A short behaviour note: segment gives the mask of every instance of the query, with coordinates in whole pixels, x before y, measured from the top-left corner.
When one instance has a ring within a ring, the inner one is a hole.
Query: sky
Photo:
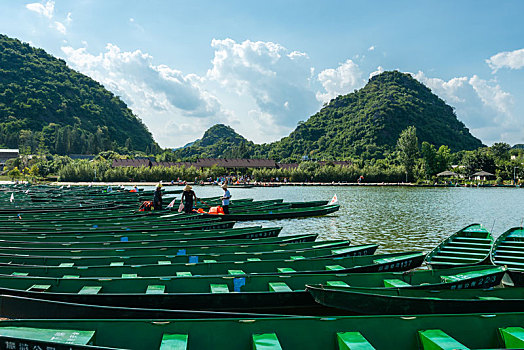
[[[179,147],[202,136],[205,130],[217,123],[229,125],[246,138],[257,143],[271,142],[288,135],[300,121],[306,120],[334,97],[362,88],[371,76],[386,70],[397,70],[411,74],[454,108],[457,116],[473,134],[489,146],[495,142],[524,143],[524,1],[360,1],[328,0],[320,1],[270,0],[255,2],[247,1],[158,1],[90,0],[0,1],[0,33],[19,39],[65,60],[70,67],[92,77],[121,98],[145,124],[161,147]]]

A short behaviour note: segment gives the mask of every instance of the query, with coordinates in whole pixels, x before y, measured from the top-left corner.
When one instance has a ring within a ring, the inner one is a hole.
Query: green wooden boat
[[[329,258],[250,261],[224,262],[216,262],[212,260],[207,260],[201,263],[172,263],[168,260],[148,265],[125,265],[77,266],[64,265],[56,267],[51,266],[43,267],[17,266],[4,265],[0,267],[0,275],[24,275],[59,278],[66,276],[77,278],[91,277],[110,278],[118,277],[129,278],[159,276],[194,275],[217,275],[232,274],[236,275],[253,274],[259,274],[276,275],[285,273],[304,274],[312,274],[332,272],[336,271],[341,273],[351,272],[404,271],[420,266],[424,260],[425,254],[420,252],[407,252],[367,256],[356,256]]]
[[[179,319],[115,320],[73,320],[69,319],[55,320],[38,319],[32,320],[10,320],[0,321],[0,339],[2,344],[8,343],[14,349],[45,349],[68,350],[106,349],[161,350],[184,349],[270,350],[293,349],[401,349],[405,350],[456,349],[494,349],[523,347],[524,313],[514,313],[503,314],[428,315],[406,317],[400,316],[294,317],[183,320]]]
[[[515,286],[524,287],[524,228],[520,227],[515,227],[508,230],[498,237],[493,245],[490,256],[491,258],[491,262],[496,265],[507,266],[508,268],[508,273]]]
[[[220,238],[222,235],[226,236],[230,233],[240,233],[246,231],[255,231],[262,230],[262,226],[245,226],[245,227],[216,230],[188,230],[172,232],[128,232],[109,234],[99,233],[95,230],[87,234],[66,234],[62,233],[42,234],[25,233],[11,234],[4,234],[0,233],[0,246],[9,246],[10,243],[21,244],[24,242],[30,243],[41,243],[42,247],[51,246],[47,243],[69,245],[73,245],[76,243],[92,243],[115,242],[138,242],[168,240],[179,240],[186,235],[190,235],[195,233],[202,234],[216,235]],[[263,229],[281,229],[281,227],[269,227]]]
[[[480,224],[471,224],[455,233],[446,239],[430,252],[426,258],[426,263],[433,268],[444,268],[480,264],[490,264],[489,257],[493,240],[493,238],[488,230]]]
[[[280,219],[293,218],[317,216],[323,216],[338,211],[340,207],[339,205],[326,205],[322,206],[299,208],[281,209],[265,211],[263,210],[244,213],[223,215],[201,214],[206,217],[219,217],[223,220],[243,221],[260,220],[267,220]]]
[[[159,278],[91,278],[87,279],[65,278],[61,279],[21,276],[0,276],[0,293],[19,296],[85,304],[127,307],[140,307],[174,309],[208,310],[286,314],[321,315],[340,313],[317,304],[305,289],[306,284],[323,284],[329,286],[345,286],[376,287],[397,285],[401,284],[407,288],[449,289],[467,283],[476,287],[490,287],[499,284],[505,269],[501,267],[473,267],[435,270],[422,270],[405,272],[359,273],[330,273],[311,275],[290,274],[269,276],[265,275],[185,276]]]
[[[179,310],[140,308],[119,307],[72,303],[8,295],[0,295],[0,313],[3,318],[12,319],[62,319],[66,318],[73,319],[168,319],[172,318],[185,319],[216,318],[223,318],[256,317],[257,319],[263,317],[275,317],[275,314],[262,314],[212,311],[190,310]]]
[[[480,312],[485,313],[491,313],[524,311],[524,288],[520,287],[480,289],[469,289],[439,290],[422,290],[398,288],[394,289],[339,287],[330,287],[322,285],[308,285],[307,289],[317,301],[323,305],[361,314],[436,314]]]
[[[188,230],[226,229],[234,226],[235,222],[220,220],[216,218],[206,218],[188,221],[174,221],[173,223],[164,225],[147,225],[129,226],[121,225],[120,227],[108,228],[104,228],[100,229],[96,227],[79,229],[71,228],[47,228],[41,229],[27,228],[9,228],[0,232],[5,235],[20,233],[41,234],[57,234],[62,233],[71,235],[74,234],[86,234],[94,232],[101,234],[109,234],[123,232],[172,232]]]
[[[168,248],[148,247],[147,245],[139,246],[131,246],[124,248],[117,249],[109,247],[101,248],[72,249],[67,247],[61,248],[33,248],[29,249],[17,248],[6,248],[0,247],[0,256],[34,256],[52,256],[56,257],[60,256],[77,257],[131,256],[144,255],[185,255],[205,249],[215,250],[219,247],[227,247],[231,250],[240,249],[247,250],[250,246],[249,251],[265,250],[265,244],[284,244],[293,243],[312,242],[317,238],[317,234],[307,234],[303,235],[298,235],[278,237],[228,240],[224,239],[179,241],[177,246],[173,246]]]
[[[174,231],[168,239],[164,233],[162,237],[158,237],[140,240],[139,237],[123,235],[118,239],[110,241],[88,242],[77,241],[72,239],[71,242],[52,242],[46,243],[42,240],[38,242],[32,241],[0,241],[1,247],[6,248],[31,249],[38,249],[42,248],[47,249],[92,249],[110,247],[117,248],[130,248],[142,246],[149,246],[162,248],[175,247],[179,245],[180,240],[188,241],[195,240],[228,239],[251,239],[256,238],[277,237],[282,227],[254,228],[247,227],[242,229],[217,230],[213,229],[196,231]]]
[[[184,255],[153,255],[122,257],[94,257],[82,258],[78,257],[66,258],[65,257],[57,258],[46,257],[44,258],[31,256],[24,259],[20,257],[13,259],[13,257],[4,257],[0,256],[0,265],[49,266],[57,266],[65,264],[71,264],[71,266],[96,266],[121,264],[126,265],[145,265],[156,264],[160,261],[168,261],[172,263],[195,263],[202,262],[206,260],[214,260],[218,262],[252,261],[267,260],[304,259],[312,259],[328,257],[335,257],[369,255],[373,255],[378,246],[373,244],[352,246],[338,242],[331,243],[326,242],[323,244],[318,243],[315,247],[296,250],[287,250],[279,249],[276,251],[256,251],[251,253],[239,251],[221,254],[220,251],[211,250],[207,249],[207,253]]]

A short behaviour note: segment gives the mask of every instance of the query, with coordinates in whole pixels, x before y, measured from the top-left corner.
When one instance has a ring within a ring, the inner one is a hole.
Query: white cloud
[[[90,76],[121,97],[144,121],[153,133],[158,142],[166,146],[179,144],[193,140],[193,135],[184,134],[179,136],[180,131],[187,132],[194,129],[185,127],[181,129],[182,125],[203,126],[209,126],[216,122],[222,113],[220,102],[209,92],[202,89],[200,85],[200,78],[193,75],[185,75],[181,72],[164,65],[154,65],[152,56],[139,50],[130,52],[122,51],[117,45],[107,44],[105,52],[94,55],[87,52],[86,48],[75,49],[71,47],[62,47],[67,61],[76,69]],[[180,128],[174,131],[173,126],[179,124]],[[173,141],[179,137],[183,142]],[[196,121],[203,118],[206,121]]]
[[[495,74],[498,70],[502,68],[519,69],[524,67],[524,49],[520,49],[518,50],[510,51],[497,53],[497,54],[492,56],[488,59],[486,61]]]
[[[370,79],[374,76],[378,75],[384,72],[384,68],[382,66],[378,66],[376,70],[373,72],[369,74],[369,79]]]
[[[369,51],[374,51],[375,49],[375,45],[374,47],[373,45],[369,47],[368,50]]]
[[[458,119],[464,122],[473,134],[488,145],[500,141],[511,143],[523,142],[524,122],[515,118],[515,109],[513,96],[494,82],[485,80],[476,75],[470,77],[456,77],[446,81],[440,78],[428,78],[424,73],[419,71],[414,77],[427,86],[436,94],[455,108]]]
[[[66,29],[66,28],[61,22],[55,21],[53,25],[56,30],[65,35],[67,30]]]
[[[511,94],[507,92],[503,91],[499,85],[490,85],[487,81],[480,78],[475,74],[469,81],[469,83],[477,93],[485,105],[490,107],[497,111],[506,115],[508,115],[513,104],[513,99]]]
[[[49,20],[49,27],[54,29],[64,35],[67,33],[66,25],[70,25],[72,21],[72,15],[69,11],[65,19],[66,26],[63,22],[55,20],[54,19],[55,2],[50,0],[45,3],[31,3],[26,5],[27,9],[33,12],[35,12]]]
[[[26,8],[31,11],[35,12],[49,19],[53,19],[54,9],[54,1],[46,1],[45,5],[41,3],[31,3],[26,5]]]
[[[366,83],[362,77],[363,74],[358,65],[349,59],[344,63],[340,64],[336,69],[328,69],[324,70],[318,74],[318,79],[326,92],[317,92],[316,96],[319,101],[323,102],[327,102],[339,95],[343,94],[347,94],[358,88],[362,87]]]
[[[237,95],[243,100],[253,101],[254,105],[246,111],[250,115],[265,116],[271,123],[273,129],[289,131],[296,126],[297,122],[306,118],[317,110],[319,106],[314,97],[314,93],[311,87],[311,70],[308,54],[297,51],[291,51],[277,43],[246,40],[238,43],[231,39],[218,40],[214,39],[211,44],[215,51],[212,68],[208,70],[206,78],[210,81],[217,82],[220,86]],[[284,132],[279,136],[285,136]]]

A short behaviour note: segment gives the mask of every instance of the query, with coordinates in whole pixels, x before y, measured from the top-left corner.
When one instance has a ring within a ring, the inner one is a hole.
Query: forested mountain
[[[352,157],[373,158],[382,158],[387,153],[393,151],[401,131],[410,126],[416,126],[419,143],[426,141],[436,146],[447,145],[454,152],[462,150],[473,150],[482,146],[482,142],[470,134],[469,130],[457,118],[452,107],[448,105],[428,88],[409,75],[394,70],[372,77],[364,88],[347,95],[339,96],[331,101],[305,122],[301,122],[289,136],[271,144],[255,145],[234,132],[231,128],[219,125],[208,130],[202,140],[176,153],[180,157],[186,157],[207,155],[215,157],[228,157],[225,152],[234,149],[236,154],[242,154],[257,158],[267,157],[279,160],[298,160],[305,156],[312,158],[337,159]],[[228,137],[218,137],[217,128],[229,132]],[[244,141],[242,150],[238,151],[240,141]],[[206,148],[201,147],[205,142]]]
[[[385,152],[393,150],[401,131],[410,126],[416,126],[419,143],[426,141],[436,146],[447,145],[452,151],[472,150],[482,146],[482,142],[470,134],[469,130],[457,118],[452,107],[448,105],[428,88],[419,82],[410,75],[396,71],[388,71],[372,77],[364,88],[347,95],[339,96],[331,101],[317,113],[301,124],[288,136],[277,142],[268,145],[267,151],[269,156],[277,159],[291,157],[309,156],[315,158],[326,157],[330,158],[344,155],[381,158]]]
[[[221,124],[216,124],[205,132],[202,138],[180,149],[174,151],[175,158],[189,158],[193,157],[204,158],[215,158],[219,157],[226,158],[250,158],[250,150],[252,150],[255,145],[234,131],[231,127]]]
[[[80,153],[96,153],[106,150],[156,150],[158,146],[145,126],[120,99],[94,80],[69,68],[64,61],[47,54],[44,50],[34,48],[15,39],[0,34],[0,147],[19,148],[24,153],[48,152],[61,154]]]

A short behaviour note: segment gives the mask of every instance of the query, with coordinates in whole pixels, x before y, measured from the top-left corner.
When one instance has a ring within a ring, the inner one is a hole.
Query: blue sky
[[[370,76],[384,70],[397,70],[410,73],[455,108],[458,118],[486,144],[502,141],[512,144],[524,142],[524,25],[522,19],[524,2],[520,1],[293,1],[140,1],[102,0],[45,1],[4,1],[0,3],[0,32],[29,43],[65,60],[73,68],[91,76],[123,99],[145,123],[162,147],[178,147],[201,136],[206,129],[216,123],[226,123],[249,139],[258,143],[274,141],[288,134],[301,121],[318,111],[324,103],[339,94],[346,94],[364,86]]]

